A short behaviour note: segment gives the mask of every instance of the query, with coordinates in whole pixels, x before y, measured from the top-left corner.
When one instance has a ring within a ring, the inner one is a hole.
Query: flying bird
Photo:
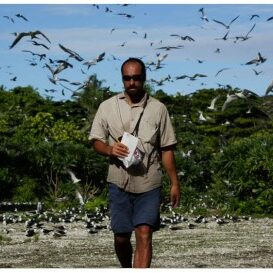
[[[201,15],[203,16],[200,17],[201,19],[206,21],[209,22],[209,20],[207,16],[205,15],[204,8],[201,8],[197,11],[201,12]]]
[[[18,13],[18,14],[15,15],[16,17],[21,18],[25,21],[28,21],[28,19],[24,16]]]
[[[252,37],[248,36],[252,31],[255,27],[256,25],[255,23],[250,30],[249,30],[245,36],[241,35],[242,36],[236,36],[235,39],[236,39],[235,42],[237,42],[237,40],[241,40],[244,41]]]
[[[60,44],[59,43],[59,47],[64,51],[69,54],[69,57],[74,58],[78,61],[80,62],[84,60],[79,54],[67,48]]]
[[[218,95],[212,99],[210,106],[206,107],[210,110],[216,110],[216,109],[215,105],[217,101],[220,97],[220,95]]]
[[[223,68],[218,71],[215,75],[216,78],[221,72],[222,72],[226,70],[231,69],[229,68],[225,67],[227,68]]]
[[[105,52],[104,52],[99,55],[99,56],[92,60],[84,62],[83,65],[87,65],[89,70],[90,66],[94,65],[99,62],[103,60],[105,55]]]
[[[231,24],[236,20],[238,19],[239,15],[238,16],[231,20],[229,24],[226,24],[220,21],[213,19],[213,21],[224,26],[226,29],[229,29]]]
[[[175,78],[176,80],[180,79],[189,78],[191,81],[196,80],[197,77],[207,77],[207,75],[197,73],[192,76],[184,75],[178,76]]]
[[[13,23],[14,23],[14,19],[11,17],[4,15],[6,16],[2,16],[7,19]]]
[[[183,45],[179,45],[177,46],[165,46],[157,48],[158,49],[166,49],[164,50],[168,51],[172,49],[178,49],[183,48]]]
[[[22,38],[26,36],[30,36],[32,40],[33,39],[37,39],[38,38],[37,35],[41,35],[50,43],[51,43],[47,36],[40,31],[38,30],[34,31],[24,32],[22,32],[18,34],[13,42],[9,48],[12,49]]]
[[[75,184],[81,181],[81,179],[79,179],[75,176],[74,172],[70,171],[72,170],[67,170],[67,171],[70,176],[73,183]]]
[[[182,40],[195,41],[191,36],[185,35],[187,36],[183,36],[176,34],[170,34],[170,36],[177,37],[178,37]]]
[[[253,14],[252,16],[251,14],[250,20],[251,20],[256,17],[260,18],[261,17],[257,14]]]
[[[265,96],[266,96],[271,92],[273,92],[273,81],[272,81],[267,88],[265,92]]]
[[[267,60],[266,58],[262,56],[260,52],[258,52],[258,56],[254,59],[245,63],[245,65],[249,65],[254,64],[258,65],[265,62]]]
[[[264,71],[258,71],[254,69],[252,69],[254,72],[256,76],[257,74],[257,76],[263,72]]]
[[[215,38],[215,40],[224,40],[224,41],[228,39],[227,37],[229,33],[229,31],[227,31],[227,33],[221,38]]]
[[[38,43],[37,41],[33,40],[31,41],[33,45],[37,46],[41,46],[48,50],[51,49],[49,47],[42,43]]]

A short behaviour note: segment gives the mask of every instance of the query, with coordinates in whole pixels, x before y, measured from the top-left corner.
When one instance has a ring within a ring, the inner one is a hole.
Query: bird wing
[[[40,31],[38,30],[34,31],[32,34],[36,35],[40,34],[41,35],[50,43],[51,43],[47,36]]]
[[[29,36],[30,34],[31,33],[22,32],[20,33],[19,33],[9,48],[10,49],[11,49],[25,36]]]
[[[268,93],[273,91],[273,80],[267,88],[265,92],[265,95],[268,95]]]
[[[224,23],[220,21],[213,19],[213,21],[224,26],[224,27],[228,28],[228,26]]]
[[[239,15],[238,16],[231,20],[231,23],[230,21],[229,26],[236,20],[238,19]]]
[[[60,44],[59,43],[59,47],[64,51],[70,54],[71,57],[73,57],[79,61],[83,61],[83,59],[80,55],[73,51],[67,48]]]

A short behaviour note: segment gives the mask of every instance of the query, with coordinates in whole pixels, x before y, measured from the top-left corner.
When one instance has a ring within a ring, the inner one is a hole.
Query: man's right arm
[[[126,157],[129,153],[128,147],[125,145],[119,142],[114,143],[113,147],[99,140],[94,140],[93,146],[96,152],[105,156],[124,157]]]

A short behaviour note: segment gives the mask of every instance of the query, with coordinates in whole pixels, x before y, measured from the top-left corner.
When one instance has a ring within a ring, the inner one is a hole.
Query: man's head
[[[125,90],[128,94],[134,96],[134,95],[138,95],[143,92],[143,86],[146,79],[146,70],[145,65],[140,59],[136,58],[129,58],[122,64],[121,68],[122,78]]]

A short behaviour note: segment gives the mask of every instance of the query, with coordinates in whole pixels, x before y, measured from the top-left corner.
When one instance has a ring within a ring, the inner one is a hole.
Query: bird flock
[[[101,51],[97,56],[87,58],[75,48],[71,48],[61,41],[52,41],[48,32],[44,29],[28,29],[30,30],[20,32],[16,31],[11,33],[8,47],[9,52],[24,47],[20,53],[32,58],[25,59],[28,64],[33,67],[33,75],[35,75],[35,70],[42,69],[48,80],[52,84],[52,88],[44,88],[43,91],[47,93],[57,93],[65,96],[67,91],[71,96],[76,95],[78,91],[86,87],[92,74],[96,73],[96,67],[99,63],[112,62],[118,62],[119,67],[124,54],[123,53],[118,56],[112,52],[107,52],[103,47],[99,47]],[[199,37],[193,33],[164,33],[166,40],[161,39],[157,40],[149,38],[149,32],[144,30],[140,33],[139,29],[132,29],[131,33],[134,37],[134,43],[145,43],[148,52],[152,51],[153,53],[146,56],[146,51],[141,50],[134,54],[143,60],[150,73],[149,82],[156,88],[170,84],[179,81],[182,86],[189,85],[193,82],[198,82],[199,87],[206,86],[206,79],[211,78],[215,78],[215,83],[225,72],[234,70],[234,67],[223,65],[224,67],[215,71],[214,75],[199,72],[182,74],[177,73],[172,75],[168,70],[168,66],[175,56],[183,56],[183,50],[190,49],[191,45],[200,42]],[[258,14],[251,14],[248,19],[249,23],[249,27],[245,33],[238,33],[236,27],[240,24],[240,20],[243,15],[239,14],[228,20],[223,20],[216,15],[215,17],[209,15],[209,7],[196,8],[195,20],[200,22],[200,29],[206,30],[211,29],[215,29],[215,36],[214,40],[221,40],[218,47],[213,51],[213,54],[224,55],[222,47],[224,43],[230,43],[229,45],[234,47],[240,43],[251,43],[255,36],[255,32],[260,24],[273,24],[273,16],[263,18]],[[101,16],[105,16],[105,20],[109,20],[109,16],[120,17],[127,27],[136,25],[138,21],[137,15],[133,14],[127,12],[128,6],[135,6],[126,4],[106,5],[91,4],[87,7],[94,12],[99,12]],[[251,72],[248,77],[260,77],[265,72],[262,70],[264,63],[270,61],[271,56],[264,56],[262,49],[257,49],[256,55],[252,56],[247,60],[238,61],[238,65]],[[14,15],[9,15],[3,14],[1,18],[14,28],[18,25],[24,24],[26,30],[32,19],[16,11]],[[85,79],[76,81],[63,76],[65,70],[72,70],[76,73],[81,73]],[[10,82],[20,82],[20,78],[11,72],[12,68],[7,64],[0,64],[0,74],[5,69],[9,70]],[[121,30],[121,27],[111,27],[105,40],[106,44]],[[210,61],[206,57],[205,49],[201,48],[199,49],[204,52],[204,59],[197,58],[196,61],[200,67]],[[120,41],[116,46],[125,50],[129,46],[125,36],[124,41]],[[56,59],[51,51],[52,46],[59,48],[58,55],[63,57]],[[265,96],[273,92],[272,83],[263,91]],[[145,7],[143,7],[143,15],[150,16],[145,11]],[[220,86],[227,87],[228,84],[216,83]],[[219,57],[218,64],[224,63]],[[164,75],[162,78],[157,78],[159,74]],[[183,4],[179,7],[183,10]],[[187,67],[182,69],[186,71]],[[183,17],[181,20],[183,25]]]
[[[20,211],[16,208],[22,207],[22,204],[14,204],[10,203],[9,206],[1,204],[1,208],[13,207],[14,211],[1,212],[0,217],[0,224],[1,228],[0,233],[12,236],[15,230],[13,225],[20,225],[21,229],[21,233],[27,237],[40,236],[48,236],[52,238],[58,238],[68,236],[71,229],[71,224],[77,223],[86,231],[86,235],[91,234],[91,235],[96,234],[102,231],[111,231],[109,212],[108,208],[103,206],[98,207],[97,206],[93,212],[87,212],[81,207],[73,207],[69,209],[61,210],[43,210],[42,203],[38,202],[36,210],[24,211]],[[214,215],[207,217],[203,216],[203,215],[191,216],[180,213],[174,210],[170,206],[165,205],[167,211],[163,213],[160,218],[160,228],[167,229],[171,231],[209,227],[212,225],[220,225],[231,224],[242,221],[251,221],[251,217],[247,216],[225,215],[224,216]]]

